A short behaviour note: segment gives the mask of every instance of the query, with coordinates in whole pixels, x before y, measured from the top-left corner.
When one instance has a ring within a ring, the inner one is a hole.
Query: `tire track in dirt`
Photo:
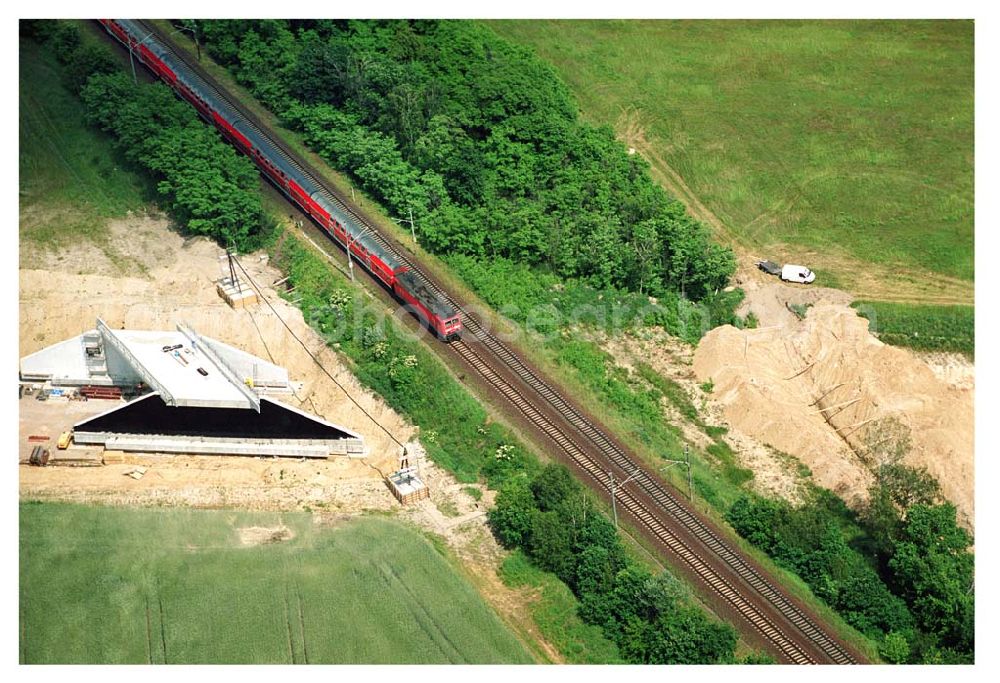
[[[648,161],[653,178],[669,193],[684,204],[693,217],[709,226],[715,235],[734,251],[738,262],[737,274],[739,278],[758,277],[751,265],[766,252],[774,258],[785,256],[784,261],[795,260],[794,254],[806,253],[814,259],[815,269],[826,270],[845,277],[849,274],[851,284],[847,291],[857,298],[897,303],[949,305],[972,305],[974,301],[974,282],[928,271],[897,265],[873,269],[871,264],[846,256],[827,253],[820,254],[804,246],[777,243],[764,245],[749,239],[729,226],[703,202],[658,150],[663,146],[661,142],[647,139],[641,111],[636,109],[622,110],[615,127],[618,138]],[[751,224],[765,215],[761,214]]]

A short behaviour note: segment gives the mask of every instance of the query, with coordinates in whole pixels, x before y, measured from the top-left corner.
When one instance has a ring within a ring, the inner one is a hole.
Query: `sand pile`
[[[971,527],[974,522],[974,390],[972,382],[951,383],[913,353],[883,344],[868,333],[868,322],[845,305],[818,303],[808,310],[806,320],[749,330],[725,326],[708,332],[696,351],[693,368],[699,380],[714,382],[713,400],[719,404],[726,419],[739,430],[798,458],[811,469],[818,484],[832,489],[854,505],[863,502],[871,477],[855,451],[864,445],[865,432],[875,419],[895,415],[911,429],[912,449],[904,463],[926,467],[940,482],[945,496],[956,504],[960,515]]]
[[[815,305],[821,303],[832,303],[847,306],[852,302],[852,296],[844,291],[830,288],[801,286],[776,281],[764,284],[754,282],[745,286],[746,297],[736,312],[741,316],[745,316],[752,311],[757,318],[761,327],[793,325],[799,321],[799,317],[791,310],[790,305]]]

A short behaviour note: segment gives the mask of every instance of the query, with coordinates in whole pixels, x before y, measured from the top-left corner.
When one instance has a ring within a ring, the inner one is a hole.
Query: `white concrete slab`
[[[251,379],[254,386],[271,386],[285,388],[289,386],[289,377],[286,369],[217,340],[206,337],[201,337],[237,375],[246,379]]]
[[[71,379],[89,377],[90,372],[86,362],[82,335],[67,340],[45,348],[21,359],[20,366],[20,374],[25,378],[52,380]]]
[[[190,406],[250,408],[253,406],[243,392],[229,381],[208,357],[181,332],[125,330],[115,330],[111,333],[123,344],[134,358],[172,398],[175,405]],[[175,346],[180,347],[166,352],[162,349]],[[205,374],[198,372],[199,367],[205,370]]]

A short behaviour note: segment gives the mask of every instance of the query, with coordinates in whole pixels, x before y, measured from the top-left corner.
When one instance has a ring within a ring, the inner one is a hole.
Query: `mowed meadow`
[[[129,509],[50,503],[20,504],[20,663],[529,663],[530,655],[432,543],[411,527],[383,518],[365,518],[326,527],[315,524],[309,513],[259,513],[178,509]],[[286,540],[258,543],[282,527],[292,536]]]
[[[650,161],[655,175],[747,260],[752,256],[807,260],[826,282],[871,298],[971,303],[973,272],[973,193],[974,33],[971,21],[499,21],[490,25],[502,35],[532,48],[554,65],[572,88],[587,119],[613,126],[620,137]]]

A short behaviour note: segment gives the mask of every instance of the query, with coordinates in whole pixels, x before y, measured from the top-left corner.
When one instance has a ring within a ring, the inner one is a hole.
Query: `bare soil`
[[[708,332],[695,352],[693,368],[699,380],[714,382],[712,399],[731,426],[776,449],[795,456],[808,466],[819,484],[835,491],[856,507],[864,502],[871,475],[857,453],[863,448],[867,428],[878,419],[894,415],[910,428],[913,448],[904,462],[925,467],[940,481],[945,496],[957,506],[960,518],[972,528],[974,524],[974,370],[970,364],[962,365],[956,356],[937,362],[937,371],[923,356],[884,344],[868,333],[868,321],[843,304],[820,302],[808,309],[806,318],[743,331],[727,325]],[[759,292],[765,308],[773,301],[773,293],[760,288],[748,296],[749,307],[754,307]]]
[[[242,527],[237,530],[241,543],[246,546],[254,546],[280,542],[294,538],[294,533],[284,525],[273,527]]]
[[[807,307],[822,303],[828,303],[849,306],[853,299],[850,294],[836,289],[784,283],[769,276],[772,281],[760,283],[755,281],[742,283],[747,296],[735,312],[744,317],[752,312],[758,318],[758,327],[787,327],[799,323],[800,317],[790,306]]]
[[[741,466],[751,469],[755,475],[749,486],[762,495],[781,497],[793,503],[801,501],[803,477],[794,458],[780,452],[729,423],[720,407],[701,386],[703,382],[695,373],[693,367],[695,348],[658,329],[648,331],[640,336],[625,335],[601,340],[602,347],[614,356],[616,364],[629,368],[637,361],[644,362],[660,374],[680,384],[691,398],[707,424],[725,426],[729,429],[725,436]],[[664,416],[667,420],[680,428],[684,439],[696,447],[705,448],[714,442],[701,428],[687,420],[671,403],[663,399]]]
[[[333,458],[329,460],[103,453],[103,467],[18,467],[21,498],[136,506],[181,506],[259,510],[311,510],[318,521],[334,524],[346,517],[368,513],[397,515],[442,538],[461,561],[461,569],[508,624],[547,659],[560,662],[560,654],[544,640],[529,615],[530,591],[507,588],[496,573],[506,553],[495,541],[485,521],[493,493],[484,489],[478,502],[452,476],[426,460],[414,426],[360,384],[336,354],[308,327],[298,309],[280,299],[271,284],[283,277],[262,254],[248,255],[240,260],[288,325],[338,382],[331,381],[264,303],[246,310],[233,310],[217,296],[214,282],[221,276],[220,249],[206,238],[182,238],[163,217],[138,215],[110,223],[110,239],[98,246],[86,242],[69,250],[48,250],[21,243],[19,343],[22,356],[93,328],[98,316],[114,327],[171,330],[178,321],[190,324],[196,331],[286,367],[296,388],[295,396],[281,399],[362,435],[370,454],[366,459]],[[20,401],[20,457],[31,450],[26,436],[37,433],[49,434],[52,452],[59,433],[86,416],[113,407],[113,401],[36,401],[29,395]],[[389,492],[381,476],[398,468],[399,446],[346,396],[339,384],[394,437],[405,444],[432,496],[410,507],[402,507]],[[242,529],[242,542],[252,544],[285,541],[288,529]],[[148,468],[140,480],[126,476],[138,466]],[[72,445],[67,453],[88,451]]]

